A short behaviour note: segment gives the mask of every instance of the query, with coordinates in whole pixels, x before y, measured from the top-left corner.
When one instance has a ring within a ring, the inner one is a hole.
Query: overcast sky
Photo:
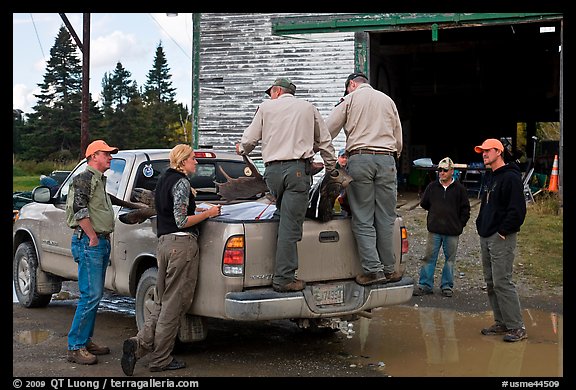
[[[119,61],[131,74],[131,79],[136,81],[139,87],[143,86],[148,72],[152,67],[157,46],[161,41],[171,75],[172,86],[176,88],[176,100],[190,107],[191,103],[192,45],[192,13],[181,13],[171,18],[165,13],[91,13],[90,18],[90,91],[93,100],[100,99],[101,83],[105,72],[112,73]],[[32,96],[39,93],[38,84],[43,82],[46,71],[46,63],[50,58],[50,50],[54,45],[58,31],[65,24],[59,13],[13,13],[13,108],[30,113],[37,100]],[[65,14],[79,38],[83,41],[83,15],[79,13]]]

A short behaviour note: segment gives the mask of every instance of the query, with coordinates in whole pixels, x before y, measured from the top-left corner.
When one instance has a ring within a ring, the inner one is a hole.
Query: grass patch
[[[31,175],[27,176],[13,176],[13,192],[31,191],[35,187],[40,185],[40,180],[39,175]]]
[[[516,264],[521,263],[526,274],[535,277],[551,286],[556,287],[563,285],[563,215],[560,211],[557,195],[553,193],[545,196],[528,205],[525,221],[518,236],[518,254],[516,258]]]

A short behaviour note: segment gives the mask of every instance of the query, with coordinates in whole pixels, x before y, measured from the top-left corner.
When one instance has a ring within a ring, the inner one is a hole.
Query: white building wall
[[[278,36],[271,34],[271,18],[282,16],[313,15],[309,14],[256,14],[202,13],[201,18],[199,128],[199,145],[210,145],[223,150],[232,150],[244,130],[250,123],[259,104],[268,97],[264,92],[277,77],[286,77],[291,79],[297,87],[296,96],[307,100],[316,105],[325,119],[343,94],[345,78],[354,70],[354,33],[336,33]],[[342,130],[334,142],[336,151],[345,145],[345,137]],[[252,154],[260,154],[258,147]]]

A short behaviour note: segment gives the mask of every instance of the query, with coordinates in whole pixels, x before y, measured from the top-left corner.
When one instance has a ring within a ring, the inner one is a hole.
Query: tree
[[[22,158],[40,161],[66,151],[78,156],[80,149],[81,110],[82,88],[82,69],[81,62],[70,35],[63,25],[59,31],[54,44],[50,51],[50,58],[47,64],[43,83],[37,85],[41,88],[40,94],[36,95],[37,103],[33,108],[34,112],[29,115],[27,130],[22,136],[22,142],[25,147]]]
[[[175,88],[172,87],[171,77],[161,42],[160,42],[157,48],[153,64],[153,68],[148,72],[147,79],[145,86],[145,101],[149,104],[174,102],[175,94]]]
[[[136,82],[130,79],[131,73],[122,66],[121,62],[118,62],[114,71],[111,75],[106,72],[102,80],[102,93],[103,101],[102,103],[106,113],[106,108],[113,108],[116,112],[124,110],[129,101],[139,96],[137,84]]]
[[[13,154],[18,154],[22,150],[21,141],[21,135],[23,131],[25,123],[25,119],[23,111],[19,109],[13,109],[13,138],[12,136],[13,142]]]
[[[161,42],[160,42],[157,48],[152,68],[148,73],[143,93],[145,105],[144,113],[145,117],[144,126],[139,129],[138,147],[152,147],[156,148],[171,147],[175,145],[174,139],[174,135],[180,128],[180,118],[188,116],[182,104],[175,103],[175,89],[172,85],[170,72]]]

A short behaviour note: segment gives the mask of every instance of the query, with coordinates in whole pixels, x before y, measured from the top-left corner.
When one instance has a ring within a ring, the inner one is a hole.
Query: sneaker
[[[509,342],[513,342],[520,341],[526,339],[527,339],[527,333],[525,329],[526,328],[518,328],[514,329],[510,329],[503,338],[504,341]]]
[[[500,335],[505,334],[509,331],[508,330],[505,325],[496,323],[487,328],[482,329],[481,332],[484,335]]]
[[[121,360],[121,366],[123,371],[125,375],[129,376],[133,375],[134,368],[137,360],[136,353],[138,347],[138,343],[137,338],[133,337],[124,341],[123,348],[123,354]]]
[[[357,275],[355,279],[357,283],[364,286],[373,284],[381,282],[386,282],[387,280],[385,273],[382,271],[376,271],[378,272],[374,272],[365,274],[361,274]]]
[[[274,291],[279,292],[291,292],[300,291],[304,289],[306,284],[304,283],[306,282],[296,279],[295,280],[291,282],[281,286],[279,285],[273,285],[273,287]]]
[[[414,290],[412,295],[415,296],[420,296],[433,294],[433,290],[428,288],[422,288],[421,286],[417,286]]]
[[[89,352],[88,352],[86,348],[81,348],[77,350],[68,350],[67,357],[68,361],[73,363],[89,365],[96,364],[98,360],[96,356]]]
[[[450,289],[442,289],[442,296],[447,297],[452,297],[453,295],[453,291]]]
[[[169,365],[162,367],[151,367],[148,369],[152,372],[158,372],[170,370],[176,370],[181,369],[186,367],[186,363],[173,359]]]
[[[402,278],[402,274],[398,272],[395,271],[391,273],[385,273],[386,281],[387,282],[396,282],[401,280]]]
[[[105,355],[110,353],[110,348],[106,346],[100,346],[91,341],[85,346],[87,350],[87,351],[94,355]]]

